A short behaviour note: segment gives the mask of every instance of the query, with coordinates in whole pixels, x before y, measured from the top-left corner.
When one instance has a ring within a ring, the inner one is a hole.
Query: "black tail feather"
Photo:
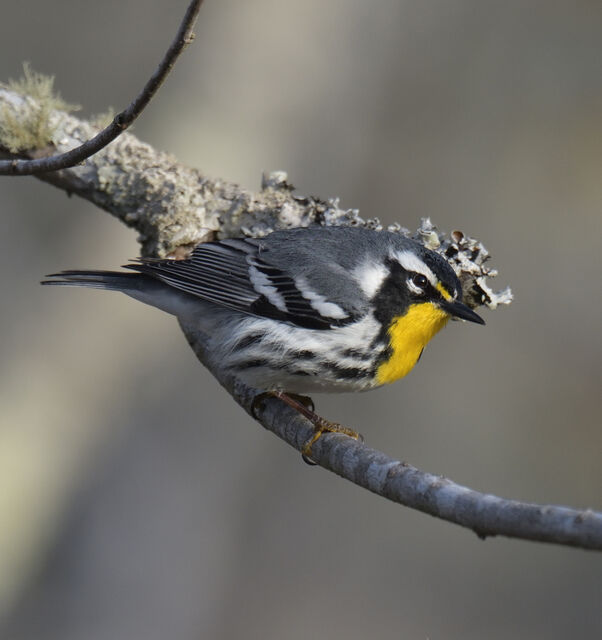
[[[140,274],[108,271],[92,270],[88,271],[72,270],[68,270],[57,273],[45,275],[46,280],[41,281],[41,285],[62,286],[80,286],[92,288],[122,291],[127,291],[137,288],[137,282],[140,278]]]

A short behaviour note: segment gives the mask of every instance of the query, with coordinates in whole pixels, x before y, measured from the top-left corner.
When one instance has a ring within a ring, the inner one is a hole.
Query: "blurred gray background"
[[[173,318],[121,296],[88,291],[42,289],[40,276],[64,268],[115,267],[139,253],[134,235],[102,211],[31,178],[1,178],[0,335],[0,637],[15,640],[254,638],[531,638],[602,637],[602,559],[599,554],[504,539],[479,540],[470,532],[384,501],[317,468],[304,466],[299,455],[250,420],[195,360]],[[479,490],[524,500],[602,509],[602,431],[600,427],[602,166],[602,4],[596,2],[425,0],[306,0],[205,0],[195,40],[134,130],[141,139],[208,173],[257,189],[262,171],[285,169],[301,194],[341,197],[341,205],[360,208],[362,215],[414,227],[428,214],[442,229],[460,229],[481,239],[493,253],[500,287],[511,284],[517,298],[512,307],[485,313],[487,327],[453,324],[434,340],[414,372],[398,385],[365,394],[316,398],[320,413],[362,431],[371,446]],[[0,80],[20,76],[22,61],[53,75],[64,99],[84,105],[83,116],[125,106],[151,73],[174,34],[187,2],[128,0],[3,2],[0,24]]]

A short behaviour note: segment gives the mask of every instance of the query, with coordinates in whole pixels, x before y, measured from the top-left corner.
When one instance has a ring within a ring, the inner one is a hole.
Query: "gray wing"
[[[312,254],[306,241],[296,247],[285,233],[276,232],[264,239],[241,239],[204,243],[195,248],[190,258],[185,260],[164,260],[142,259],[125,267],[154,278],[174,288],[215,304],[253,315],[281,320],[301,327],[324,330],[350,323],[362,315],[357,306],[343,304],[338,294],[335,303],[322,286],[318,291],[304,275],[311,271],[312,265],[306,261]],[[282,253],[283,242],[287,245],[286,256]],[[341,278],[335,274],[332,279],[336,284]]]

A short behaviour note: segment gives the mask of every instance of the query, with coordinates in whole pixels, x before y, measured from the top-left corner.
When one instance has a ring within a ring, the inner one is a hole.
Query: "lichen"
[[[469,307],[474,308],[484,305],[490,309],[494,309],[501,304],[509,305],[514,298],[510,287],[496,292],[488,284],[487,279],[497,277],[498,271],[484,264],[490,260],[490,254],[483,243],[457,230],[447,235],[439,231],[429,218],[422,218],[420,227],[412,237],[429,248],[436,251],[445,257],[454,269],[462,284],[464,301]]]
[[[0,145],[12,153],[19,153],[47,147],[52,141],[54,132],[57,126],[57,121],[53,121],[52,114],[60,111],[66,113],[74,111],[81,107],[69,104],[63,100],[59,94],[54,91],[54,77],[44,75],[33,70],[27,61],[23,66],[23,76],[16,80],[12,79],[6,84],[0,83],[0,87],[4,88],[19,94],[25,99],[19,108],[10,104],[3,105],[0,111]]]

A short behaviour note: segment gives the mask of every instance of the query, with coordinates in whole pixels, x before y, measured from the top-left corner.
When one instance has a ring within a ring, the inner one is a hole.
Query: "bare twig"
[[[174,39],[157,68],[140,93],[126,109],[115,116],[111,123],[104,129],[92,138],[81,144],[77,147],[58,155],[28,160],[15,158],[11,160],[0,160],[0,175],[29,175],[59,170],[72,167],[88,158],[105,147],[123,133],[135,120],[148,104],[166,78],[185,47],[194,39],[193,28],[203,0],[192,0],[189,5]]]
[[[68,191],[77,193],[116,215],[127,224],[139,230],[145,254],[161,256],[185,252],[196,243],[214,236],[262,235],[277,227],[319,224],[362,224],[378,228],[378,220],[363,221],[356,211],[339,209],[337,202],[295,197],[283,174],[274,174],[264,181],[262,192],[255,194],[242,190],[235,184],[204,178],[196,171],[182,166],[169,156],[156,151],[126,133],[114,145],[93,157],[85,165],[38,177]],[[357,484],[391,500],[472,529],[481,537],[499,535],[586,548],[602,550],[602,514],[587,510],[579,511],[563,507],[528,504],[479,493],[390,458],[347,437],[335,434],[325,434],[312,448],[312,458],[322,466]],[[310,423],[276,399],[268,399],[257,412],[260,423],[300,451],[313,431]],[[240,405],[249,412],[256,392],[227,375],[205,350],[204,337],[193,327],[182,327],[196,354]],[[469,288],[477,287],[487,273],[481,265],[469,262],[465,255],[467,263],[457,262]],[[71,140],[85,134],[90,125],[62,113],[62,133]],[[0,90],[0,102],[13,102],[21,98],[6,90]],[[424,224],[421,233],[429,243],[439,241]],[[494,307],[495,301],[483,290],[480,301]],[[451,238],[459,247],[463,239],[456,236]]]

